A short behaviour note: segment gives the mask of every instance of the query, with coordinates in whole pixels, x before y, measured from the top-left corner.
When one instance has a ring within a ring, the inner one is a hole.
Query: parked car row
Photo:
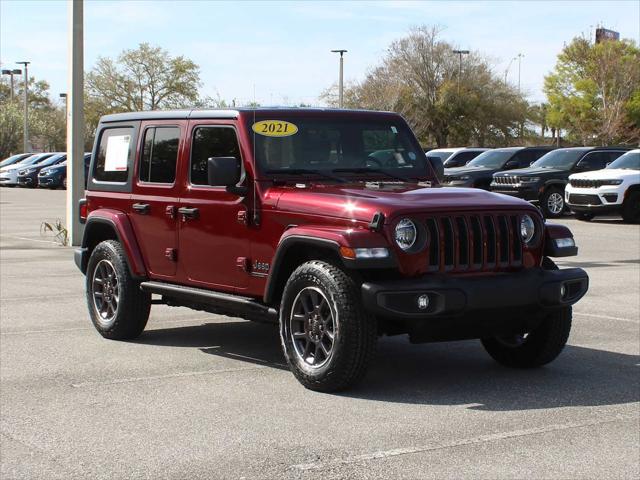
[[[10,157],[0,162],[0,186],[6,186],[13,187],[17,186],[35,188],[35,187],[48,188],[66,188],[67,176],[67,157],[66,153],[60,152],[35,153],[18,154]],[[86,180],[91,154],[85,153],[84,160],[85,178]]]
[[[442,182],[444,186],[457,187],[479,188],[524,199],[538,205],[546,218],[560,218],[569,208],[579,219],[589,220],[598,214],[620,213],[628,221],[637,222],[640,208],[640,169],[638,165],[638,151],[623,147],[578,147],[557,149],[549,146],[534,147],[516,147],[492,149],[455,148],[430,150],[426,153],[427,157],[438,157],[445,166]],[[465,160],[474,154],[473,160]]]

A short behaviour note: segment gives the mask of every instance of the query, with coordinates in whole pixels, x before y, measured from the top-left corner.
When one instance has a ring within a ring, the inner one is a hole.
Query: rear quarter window
[[[96,154],[95,164],[93,173],[93,177],[96,181],[103,182],[123,183],[127,182],[129,170],[131,164],[130,160],[133,155],[133,147],[135,144],[135,132],[133,127],[118,127],[104,129],[101,134]]]

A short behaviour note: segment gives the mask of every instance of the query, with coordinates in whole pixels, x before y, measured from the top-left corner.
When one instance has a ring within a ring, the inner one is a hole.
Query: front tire
[[[112,240],[100,242],[94,249],[88,263],[86,278],[86,290],[88,306],[91,319],[96,329],[103,337],[118,340],[132,339],[138,337],[145,328],[149,315],[151,303],[151,295],[140,290],[139,282],[133,279],[129,271],[124,250],[119,242]]]
[[[622,216],[624,221],[628,223],[640,223],[640,192],[635,191],[629,194],[625,200],[623,205],[622,212]]]
[[[375,318],[364,311],[356,283],[340,268],[322,261],[309,261],[297,268],[290,277],[284,289],[280,311],[280,334],[284,354],[291,371],[301,384],[311,390],[329,392],[344,390],[362,379],[374,355],[377,338]]]
[[[562,216],[565,208],[564,196],[562,190],[556,187],[551,187],[546,189],[540,198],[540,208],[545,218],[558,218]]]

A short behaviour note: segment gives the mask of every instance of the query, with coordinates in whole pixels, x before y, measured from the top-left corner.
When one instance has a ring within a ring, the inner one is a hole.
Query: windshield
[[[530,166],[532,167],[545,168],[555,168],[565,170],[570,170],[584,154],[585,150],[581,149],[577,150],[569,149],[556,149],[544,155]]]
[[[434,151],[430,151],[426,153],[427,157],[437,157],[444,162],[446,160],[455,152]]]
[[[17,163],[16,166],[18,167],[22,167],[32,165],[41,161],[50,156],[52,156],[50,154],[44,155],[40,154],[38,155],[34,155],[30,157],[29,157],[22,161]]]
[[[22,158],[28,158],[23,155],[25,154],[18,154],[7,158],[0,162],[0,168],[6,166],[10,165],[17,162],[18,161]]]
[[[262,173],[267,175],[282,174],[297,175],[314,174],[338,180],[355,176],[380,177],[402,179],[413,178],[428,178],[429,174],[425,165],[426,156],[405,124],[392,119],[374,120],[345,119],[345,117],[293,117],[274,120],[250,119],[248,127],[254,130],[255,158]]]
[[[66,156],[62,155],[53,155],[53,156],[46,159],[38,164],[38,166],[47,166],[52,165],[59,161]]]
[[[517,152],[513,150],[490,150],[482,153],[466,165],[468,166],[477,167],[498,168],[502,168],[507,161]]]
[[[631,151],[624,154],[617,159],[613,162],[609,164],[606,168],[613,169],[625,169],[640,170],[640,151]]]

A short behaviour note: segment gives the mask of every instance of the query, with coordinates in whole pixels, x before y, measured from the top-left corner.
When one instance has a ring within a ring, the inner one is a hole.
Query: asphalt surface
[[[275,327],[164,306],[154,306],[146,332],[134,343],[103,340],[92,327],[85,307],[83,278],[73,264],[71,248],[61,248],[39,233],[40,222],[64,217],[64,191],[0,189],[0,478],[29,478],[413,478],[640,478],[640,228],[614,219],[584,223],[569,218],[561,220],[574,231],[581,255],[560,263],[585,267],[591,277],[591,292],[574,308],[574,328],[563,355],[547,367],[531,371],[513,371],[495,364],[476,341],[411,346],[404,338],[382,338],[375,362],[362,385],[344,394],[321,394],[304,390],[284,366]]]

